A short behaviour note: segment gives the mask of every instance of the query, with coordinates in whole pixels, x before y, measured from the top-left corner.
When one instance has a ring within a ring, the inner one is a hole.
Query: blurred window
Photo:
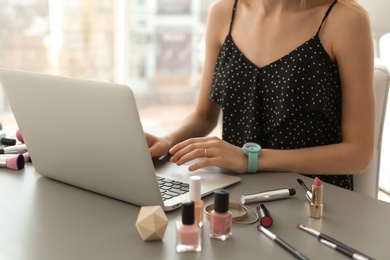
[[[119,83],[129,85],[134,91],[141,114],[143,113],[147,121],[156,122],[160,125],[177,124],[169,113],[180,107],[189,112],[194,104],[201,72],[204,53],[204,40],[205,26],[208,9],[213,0],[139,0],[135,1],[115,0],[0,0],[0,66],[5,67],[65,76]],[[0,113],[6,113],[11,110],[1,88],[0,93]],[[164,119],[154,111],[159,110],[161,114],[166,113],[168,118]],[[175,117],[176,122],[185,116]],[[169,122],[159,122],[165,120]]]

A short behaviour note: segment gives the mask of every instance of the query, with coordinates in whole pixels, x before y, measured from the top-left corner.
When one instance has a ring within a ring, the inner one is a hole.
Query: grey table
[[[232,228],[233,236],[225,242],[209,239],[209,223],[206,219],[203,229],[202,253],[175,253],[175,221],[180,219],[180,209],[167,213],[169,223],[162,241],[148,242],[142,241],[135,226],[140,208],[136,206],[68,185],[43,177],[36,172],[30,163],[21,171],[0,169],[0,260],[27,259],[31,260],[60,259],[239,259],[293,259],[295,258],[263,234],[257,231],[256,224],[248,225],[233,224]],[[231,201],[239,201],[240,195],[278,188],[294,188],[298,191],[294,197],[266,203],[274,221],[269,230],[289,243],[311,259],[349,259],[338,252],[318,242],[316,238],[298,229],[297,224],[301,223],[331,236],[377,259],[390,259],[390,247],[388,241],[390,230],[390,204],[330,185],[324,184],[324,215],[320,220],[309,218],[309,204],[306,199],[302,187],[295,181],[301,177],[310,188],[313,180],[300,175],[289,173],[262,173],[251,175],[244,175],[241,182],[228,188],[231,193]],[[210,195],[204,199],[206,205],[211,204],[214,196]]]

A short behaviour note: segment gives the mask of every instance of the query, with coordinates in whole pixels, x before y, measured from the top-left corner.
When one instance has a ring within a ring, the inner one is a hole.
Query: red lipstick
[[[257,209],[259,213],[260,223],[260,225],[267,228],[271,226],[273,222],[273,220],[268,210],[264,204],[261,203],[257,205]]]
[[[315,176],[314,182],[312,186],[312,198],[310,206],[310,217],[318,219],[322,217],[323,211],[323,186],[319,178]]]

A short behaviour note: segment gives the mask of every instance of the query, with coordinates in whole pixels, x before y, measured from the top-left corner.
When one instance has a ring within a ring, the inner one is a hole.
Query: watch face
[[[260,145],[259,145],[255,143],[247,143],[246,142],[245,147],[247,150],[255,152],[260,151]]]

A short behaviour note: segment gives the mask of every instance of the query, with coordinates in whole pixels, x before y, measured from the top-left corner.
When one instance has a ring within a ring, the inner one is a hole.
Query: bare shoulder
[[[208,30],[213,36],[219,39],[221,44],[228,33],[230,25],[231,18],[234,5],[234,0],[217,0],[210,6],[208,16]]]
[[[370,55],[370,47],[372,44],[372,35],[369,15],[361,6],[353,6],[339,2],[333,7],[333,8],[327,19],[322,32],[325,45],[330,51],[332,57],[334,58],[343,56],[344,58],[347,54],[354,55],[358,55],[358,53],[362,54],[367,51],[366,55]]]
[[[359,5],[355,6],[338,2],[334,7],[331,13],[330,19],[331,23],[330,25],[333,31],[338,32],[342,34],[352,34],[360,32],[369,32],[371,27],[370,26],[370,18],[366,10]]]
[[[228,15],[230,19],[230,15],[232,12],[235,0],[217,0],[211,4],[209,11],[211,13],[214,15],[221,15],[221,19],[222,18],[227,15]]]

